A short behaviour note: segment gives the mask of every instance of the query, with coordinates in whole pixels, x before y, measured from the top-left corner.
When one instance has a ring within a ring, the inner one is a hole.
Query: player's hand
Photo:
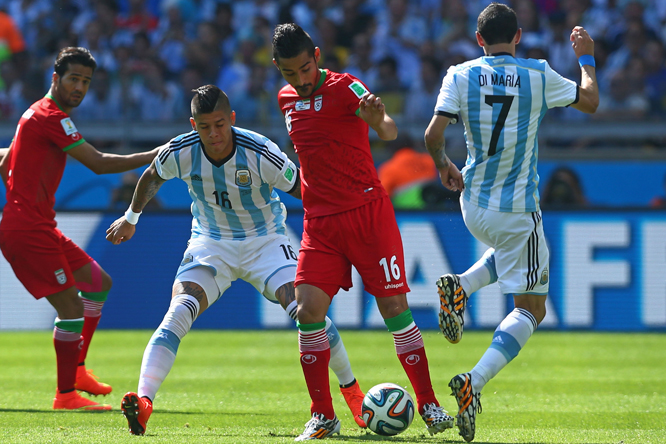
[[[583,55],[590,55],[594,56],[594,42],[588,33],[582,26],[577,26],[573,28],[570,36],[570,40],[572,43],[572,47],[574,51],[577,58]]]
[[[366,93],[361,98],[359,102],[359,115],[369,126],[374,127],[381,124],[384,120],[385,106],[382,102],[381,98],[371,93]]]
[[[444,187],[452,191],[464,191],[464,182],[461,173],[456,165],[452,162],[447,157],[448,167],[438,168],[439,173],[441,182]]]
[[[131,224],[125,220],[125,216],[122,216],[111,224],[111,226],[107,229],[106,234],[106,239],[112,243],[112,244],[117,245],[128,240],[132,238],[135,232],[136,226]]]

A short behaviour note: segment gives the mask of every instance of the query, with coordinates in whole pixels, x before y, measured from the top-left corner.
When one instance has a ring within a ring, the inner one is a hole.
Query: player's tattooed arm
[[[154,160],[144,172],[138,182],[133,197],[131,207],[133,212],[140,213],[149,201],[155,196],[162,185],[166,181],[159,176],[155,167],[155,162]]]
[[[293,282],[288,282],[277,289],[275,296],[278,301],[285,310],[291,302],[295,300],[295,288]]]
[[[451,120],[450,118],[442,115],[435,115],[426,130],[424,138],[426,147],[434,161],[435,165],[438,170],[442,184],[448,189],[454,191],[462,191],[464,188],[464,182],[461,174],[456,165],[452,163],[446,155],[445,150],[445,143],[444,132]]]

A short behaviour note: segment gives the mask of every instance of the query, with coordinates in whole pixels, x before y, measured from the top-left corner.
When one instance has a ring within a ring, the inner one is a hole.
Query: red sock
[[[324,328],[313,331],[303,331],[299,330],[299,338],[300,360],[311,399],[311,413],[317,413],[322,414],[328,419],[333,419],[335,416],[330,390],[329,375],[328,366],[330,358],[330,347],[326,333]]]
[[[428,366],[428,362],[423,343],[422,337],[420,331],[413,322],[408,328],[395,332],[393,332],[397,355],[410,381],[416,396],[419,413],[422,413],[424,404],[430,403],[434,403],[439,406],[433,390]]]
[[[80,333],[76,333],[63,330],[55,326],[54,331],[54,347],[56,352],[57,366],[57,387],[60,392],[65,392],[74,390],[79,355],[82,344],[82,338]]]
[[[81,335],[83,339],[83,342],[78,360],[79,365],[80,364],[84,363],[86,358],[90,343],[95,332],[99,322],[101,318],[101,315],[95,317],[89,316],[84,316],[84,323]]]

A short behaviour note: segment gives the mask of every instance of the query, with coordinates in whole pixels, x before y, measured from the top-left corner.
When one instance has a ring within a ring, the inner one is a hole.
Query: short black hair
[[[195,94],[191,101],[191,112],[193,117],[202,114],[208,114],[218,109],[222,109],[227,113],[231,113],[231,107],[228,97],[218,86],[208,84],[192,90]]]
[[[59,76],[63,76],[67,71],[71,65],[77,64],[92,68],[93,73],[97,67],[97,64],[95,59],[87,48],[79,47],[66,47],[59,52],[54,65],[54,70]]]
[[[491,45],[505,43],[511,43],[518,30],[518,26],[517,17],[515,11],[508,6],[504,4],[493,2],[482,11],[478,17],[477,24],[477,30],[483,38],[487,45]]]
[[[303,30],[300,26],[294,23],[278,24],[274,31],[272,44],[273,46],[273,57],[277,62],[281,58],[293,58],[306,51],[314,57],[315,46],[309,34]]]

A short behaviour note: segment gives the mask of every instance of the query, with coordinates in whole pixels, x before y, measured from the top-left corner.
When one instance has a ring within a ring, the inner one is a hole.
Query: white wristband
[[[125,216],[127,222],[133,225],[136,225],[138,221],[141,214],[140,212],[138,213],[132,211],[131,207],[126,211]]]

